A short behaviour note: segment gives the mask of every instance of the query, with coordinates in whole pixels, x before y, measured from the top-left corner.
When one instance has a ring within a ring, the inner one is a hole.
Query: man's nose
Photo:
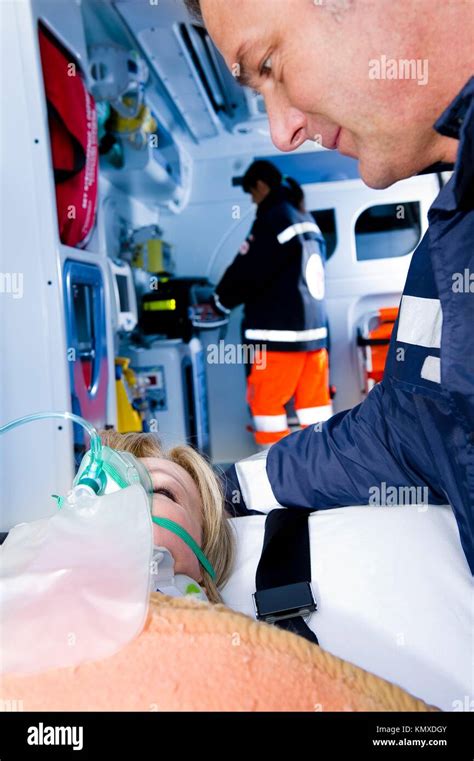
[[[294,151],[303,143],[308,139],[307,128],[307,121],[305,116],[302,112],[285,102],[281,100],[266,98],[266,104],[267,112],[270,124],[271,137],[274,144],[279,150],[286,152]]]

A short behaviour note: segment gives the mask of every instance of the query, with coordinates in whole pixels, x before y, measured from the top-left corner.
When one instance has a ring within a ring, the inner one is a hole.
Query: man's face
[[[454,141],[440,136],[433,130],[433,123],[456,93],[445,93],[438,75],[443,62],[436,53],[439,44],[425,28],[433,11],[432,0],[290,0],[202,0],[201,5],[206,27],[233,72],[265,97],[273,141],[281,151],[292,151],[307,140],[315,140],[327,148],[337,148],[341,153],[359,159],[361,177],[369,186],[381,188],[417,173],[431,164],[452,157]],[[415,60],[415,67],[410,69],[413,78],[374,78],[383,71],[386,60]],[[446,29],[447,40],[452,34]]]

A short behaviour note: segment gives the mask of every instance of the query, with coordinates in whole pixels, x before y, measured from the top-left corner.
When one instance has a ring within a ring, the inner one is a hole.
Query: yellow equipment
[[[116,381],[117,415],[117,429],[119,433],[136,432],[143,432],[142,419],[138,411],[133,408],[133,395],[137,385],[135,373],[130,368],[130,358],[115,357]]]

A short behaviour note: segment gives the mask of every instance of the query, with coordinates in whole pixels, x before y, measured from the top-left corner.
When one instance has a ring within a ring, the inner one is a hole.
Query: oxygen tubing
[[[68,420],[81,426],[85,429],[90,438],[90,460],[88,468],[88,477],[96,481],[100,486],[100,474],[102,471],[102,445],[100,437],[96,429],[87,421],[81,417],[72,413],[66,412],[40,412],[18,418],[0,427],[0,434],[5,433],[22,425],[39,420],[46,419],[63,419]]]

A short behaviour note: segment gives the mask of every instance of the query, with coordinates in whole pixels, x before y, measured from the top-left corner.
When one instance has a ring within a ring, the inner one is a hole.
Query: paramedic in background
[[[429,229],[413,255],[389,351],[384,376],[361,405],[333,416],[319,431],[311,427],[283,439],[268,451],[264,473],[277,501],[284,505],[317,509],[368,503],[375,491],[400,494],[399,504],[422,491],[431,505],[452,505],[467,562],[474,573],[474,77],[474,6],[472,0],[436,3],[431,0],[248,0],[187,0],[188,6],[203,13],[205,25],[231,70],[265,97],[274,144],[283,151],[295,150],[309,139],[358,159],[362,179],[372,188],[382,188],[426,170],[437,171],[450,164],[455,173],[437,196],[429,212]]]
[[[327,323],[324,299],[324,276],[325,242],[313,217],[305,211],[303,190],[295,180],[283,176],[276,166],[268,161],[259,160],[253,163],[244,175],[242,183],[244,191],[250,194],[258,208],[254,224],[238,255],[226,271],[216,289],[214,298],[216,310],[226,313],[240,304],[244,304],[243,340],[245,345],[253,348],[254,356],[248,381],[247,398],[253,417],[256,443],[264,449],[289,434],[285,405],[294,398],[294,404],[299,423],[303,427],[327,420],[332,413],[330,397],[327,343]]]

